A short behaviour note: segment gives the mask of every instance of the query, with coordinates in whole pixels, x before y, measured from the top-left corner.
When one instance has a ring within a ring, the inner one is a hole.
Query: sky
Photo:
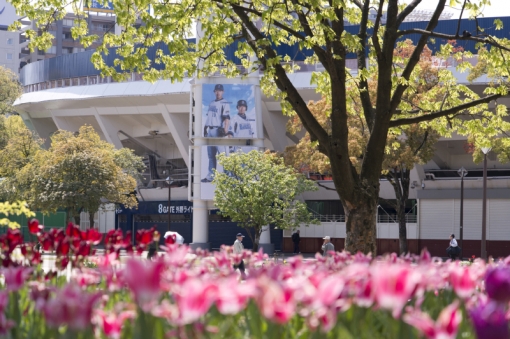
[[[484,17],[499,17],[510,16],[510,0],[491,0],[491,6],[486,7],[483,12]],[[437,6],[438,0],[423,0],[421,4],[416,8],[422,10],[433,10]],[[455,8],[447,7],[444,12],[449,12],[453,13],[452,19],[457,18],[460,14],[460,5],[459,8],[453,9]],[[408,4],[412,0],[405,0]]]

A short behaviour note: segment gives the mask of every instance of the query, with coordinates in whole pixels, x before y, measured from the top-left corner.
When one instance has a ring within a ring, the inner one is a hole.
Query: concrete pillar
[[[63,41],[63,20],[58,20],[56,23],[56,38],[55,36],[56,44],[56,56],[60,56],[62,55]]]
[[[189,159],[189,146],[191,145],[187,133],[189,126],[188,122],[181,118],[188,116],[181,113],[169,113],[169,112],[165,104],[158,104],[159,109],[164,119],[166,124],[170,131],[178,149],[181,154],[184,161],[189,169],[190,168]]]
[[[267,254],[272,255],[274,252],[274,244],[271,243],[270,232],[270,225],[263,227],[259,242],[259,248],[262,248],[263,252]]]
[[[124,147],[123,146],[120,139],[118,135],[119,128],[114,125],[107,117],[102,116],[98,113],[97,108],[93,108],[95,118],[106,140],[107,141],[115,146],[116,149],[120,149]]]

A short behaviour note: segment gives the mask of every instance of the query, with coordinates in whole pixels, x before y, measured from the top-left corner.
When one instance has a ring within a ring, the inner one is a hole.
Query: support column
[[[192,242],[189,247],[194,250],[200,248],[210,250],[209,235],[208,231],[209,229],[208,218],[209,214],[207,202],[201,199],[200,185],[201,171],[201,145],[204,144],[204,140],[200,138],[201,139],[195,139],[195,143],[197,147],[194,151],[194,167],[193,165],[194,172],[192,173],[193,181],[193,190],[194,194],[193,199],[193,216],[192,225],[193,229],[192,234]]]
[[[170,131],[178,149],[181,154],[184,161],[189,169],[190,168],[189,159],[189,150],[190,142],[187,133],[189,126],[188,121],[183,121],[179,116],[185,116],[181,113],[170,113],[167,108],[164,104],[158,104],[158,107],[164,119],[166,124]]]
[[[119,129],[114,127],[107,117],[101,116],[98,112],[96,108],[93,108],[94,112],[94,116],[104,136],[108,142],[114,145],[116,149],[120,149],[124,147],[123,146],[119,137],[118,136],[118,131]]]
[[[274,253],[274,244],[271,243],[270,230],[270,225],[266,226],[264,226],[260,237],[259,244],[259,248],[262,248],[263,252],[269,255],[275,254]]]

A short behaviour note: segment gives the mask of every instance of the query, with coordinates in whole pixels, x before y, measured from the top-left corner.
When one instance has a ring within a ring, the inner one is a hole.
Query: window
[[[51,54],[56,54],[56,46],[54,46],[50,47],[50,48],[46,50],[46,53]]]
[[[13,54],[11,53],[7,53],[6,57],[8,61],[9,60],[12,60],[13,58]]]
[[[13,39],[12,38],[8,38],[7,40],[7,44],[10,45],[14,44],[13,43]]]
[[[63,26],[71,27],[74,26],[74,20],[72,19],[63,19]]]
[[[70,32],[66,32],[64,33],[63,34],[63,39],[69,40],[73,40],[72,33]]]

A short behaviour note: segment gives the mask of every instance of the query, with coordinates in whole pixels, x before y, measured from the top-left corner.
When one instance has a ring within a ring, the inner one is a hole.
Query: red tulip
[[[85,238],[83,240],[87,241],[87,242],[93,244],[91,245],[96,245],[100,243],[102,239],[103,236],[102,235],[97,229],[93,228],[92,229],[88,229],[85,234]]]
[[[137,244],[142,246],[146,246],[153,242],[153,238],[154,228],[152,228],[148,230],[146,229],[142,229],[138,230],[136,236],[136,240]]]
[[[28,228],[30,233],[34,234],[38,234],[43,228],[43,226],[38,223],[40,222],[36,219],[32,219],[28,221]]]
[[[66,239],[65,239],[59,243],[56,250],[57,254],[57,256],[67,256],[70,250],[70,245],[68,240]]]
[[[69,222],[66,229],[66,235],[72,237],[79,237],[81,236],[81,232],[78,225],[76,225],[71,222]]]
[[[468,298],[474,294],[477,284],[477,278],[474,272],[474,270],[467,267],[463,267],[456,265],[452,264],[450,272],[450,282],[455,292],[459,297],[464,298]]]

